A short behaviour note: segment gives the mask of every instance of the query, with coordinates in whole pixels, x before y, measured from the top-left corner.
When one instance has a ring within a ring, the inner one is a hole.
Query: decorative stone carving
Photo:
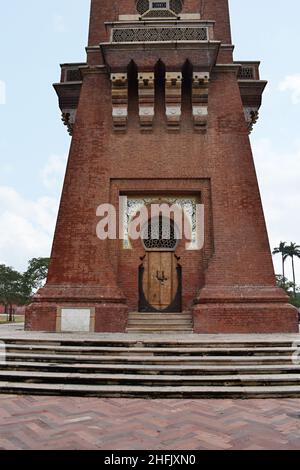
[[[140,125],[142,130],[152,130],[154,115],[155,88],[154,83],[154,72],[138,72],[139,97],[139,111]]]
[[[160,42],[168,42],[173,41],[180,42],[203,41],[208,41],[209,37],[208,26],[179,26],[166,27],[156,26],[150,27],[141,23],[138,27],[129,28],[128,25],[126,28],[120,26],[112,28],[111,41],[113,43]]]
[[[183,5],[183,0],[167,0],[160,2],[153,0],[137,0],[136,5],[137,10],[144,20],[144,18],[155,18],[176,17],[182,10]]]
[[[251,131],[252,133],[253,127],[256,123],[258,121],[259,115],[258,107],[244,107],[244,109],[245,119],[248,127],[249,133],[250,135]]]
[[[210,76],[209,72],[193,72],[192,93],[192,103],[193,113],[194,129],[202,133],[206,133],[207,129],[208,113],[208,100],[209,86]]]
[[[169,130],[178,130],[180,125],[181,115],[181,108],[182,86],[182,72],[166,72],[165,89],[166,113],[167,123]]]
[[[175,204],[179,206],[185,213],[191,225],[191,240],[190,249],[193,249],[197,247],[197,218],[196,214],[197,210],[197,205],[199,202],[198,198],[194,196],[175,196],[153,197],[149,196],[133,197],[127,197],[127,207],[124,207],[123,218],[123,228],[124,232],[123,247],[125,249],[131,249],[129,233],[129,223],[135,216],[138,211],[140,211],[143,206],[148,206],[151,204],[167,204],[171,206]]]
[[[112,112],[114,131],[125,131],[127,126],[128,116],[128,84],[127,73],[111,73],[112,91]]]
[[[67,129],[70,136],[74,135],[73,134],[73,130],[75,122],[76,116],[76,109],[70,109],[66,110],[63,110],[62,115],[62,120],[65,126],[67,126]]]

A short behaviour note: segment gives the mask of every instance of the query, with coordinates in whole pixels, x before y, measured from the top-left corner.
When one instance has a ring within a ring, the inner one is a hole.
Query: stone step
[[[142,329],[151,332],[156,329],[163,329],[167,331],[171,330],[175,331],[180,330],[185,330],[186,326],[191,329],[192,324],[189,322],[184,321],[182,322],[177,322],[177,321],[173,323],[172,322],[168,323],[164,322],[150,322],[144,321],[142,322],[135,322],[130,324],[128,323],[127,329],[129,330],[138,329]]]
[[[159,324],[168,325],[176,325],[187,324],[191,325],[193,324],[193,320],[188,318],[182,318],[166,320],[167,319],[155,319],[155,320],[148,318],[139,318],[141,319],[135,318],[128,318],[128,323],[140,325],[140,324],[145,325],[161,325]]]
[[[159,332],[164,331],[168,334],[180,331],[188,331],[190,334],[193,330],[191,324],[187,323],[169,325],[163,324],[157,324],[153,325],[129,323],[126,328],[127,332],[136,331],[144,332],[149,333],[149,331],[154,332]]]
[[[132,320],[136,320],[134,319],[141,320],[145,319],[154,320],[165,320],[167,321],[172,320],[185,319],[192,320],[192,315],[190,314],[170,314],[150,313],[133,313],[135,314],[130,313],[129,315],[129,319]]]
[[[296,349],[292,347],[279,347],[259,348],[255,347],[235,348],[213,348],[201,347],[189,348],[177,347],[169,348],[133,347],[101,347],[79,346],[41,345],[8,344],[6,348],[7,352],[12,353],[17,353],[21,352],[28,353],[42,353],[61,354],[65,353],[86,354],[90,355],[95,354],[107,355],[111,354],[124,355],[153,355],[157,356],[174,355],[183,355],[187,356],[204,355],[224,355],[228,356],[235,355],[256,356],[265,355],[284,355],[291,356]]]
[[[240,340],[240,334],[235,340],[233,334],[230,339],[219,341],[215,339],[211,341],[210,337],[202,336],[200,340],[197,335],[190,334],[182,337],[174,336],[169,336],[164,337],[155,335],[144,335],[140,337],[137,335],[121,335],[122,338],[110,335],[98,339],[96,334],[88,337],[85,335],[74,338],[73,335],[66,334],[62,335],[46,335],[46,340],[39,338],[28,333],[26,337],[16,337],[1,335],[0,340],[4,342],[6,346],[13,345],[36,345],[86,347],[134,347],[138,346],[149,347],[163,347],[172,349],[177,347],[198,348],[204,347],[207,348],[242,348],[246,347],[257,348],[282,347],[280,348],[292,347],[293,340],[279,340],[271,337],[270,340],[260,340],[258,335],[258,340],[248,339]],[[56,338],[51,340],[51,337]]]
[[[127,325],[127,330],[141,330],[146,331],[146,333],[155,331],[155,330],[171,332],[175,332],[184,330],[185,331],[187,330],[191,332],[193,331],[193,326],[192,324],[188,322],[176,323],[168,325],[169,324],[162,323],[158,323],[154,325],[152,322],[151,324],[145,323],[137,323],[129,322]]]
[[[296,349],[292,339],[260,336],[244,337],[240,335],[223,337],[219,340],[217,336],[201,336],[189,334],[178,337],[178,332],[174,331],[173,336],[161,335],[87,335],[59,334],[10,338],[6,338],[6,362],[0,363],[0,393],[94,396],[105,397],[168,398],[184,397],[189,398],[227,398],[292,397],[300,397],[300,364],[293,364],[293,355]],[[163,326],[159,325],[160,333]]]
[[[70,384],[109,385],[159,385],[163,387],[168,386],[213,386],[217,387],[232,386],[267,386],[278,385],[278,382],[281,386],[294,385],[300,385],[300,374],[270,375],[246,375],[216,375],[218,376],[211,375],[207,376],[197,375],[182,376],[178,375],[148,375],[126,374],[109,374],[73,373],[69,374],[54,372],[48,372],[0,371],[0,382],[38,383],[57,384],[61,383]]]
[[[164,326],[158,326],[140,327],[142,326],[136,327],[129,326],[125,329],[127,333],[142,334],[147,334],[152,333],[150,334],[158,333],[167,335],[176,333],[181,334],[191,334],[193,330],[192,329],[191,327],[179,326],[171,326],[166,329],[166,325],[162,325]]]
[[[18,353],[13,353],[7,352],[6,359],[11,362],[16,361],[59,362],[64,362],[103,363],[120,363],[143,364],[174,364],[176,365],[215,364],[291,364],[292,358],[288,356],[239,356],[173,356],[169,355],[163,356],[146,355],[142,356],[130,355],[106,355],[54,354],[50,354]]]
[[[144,319],[136,318],[129,318],[128,323],[128,325],[162,325],[166,326],[181,325],[193,325],[193,321],[189,318],[179,318],[168,320],[161,318],[153,319],[155,318],[142,318]]]
[[[126,374],[177,375],[183,376],[188,375],[238,375],[247,374],[251,375],[256,374],[300,374],[300,365],[287,364],[283,365],[189,365],[162,365],[112,364],[66,363],[28,362],[14,362],[8,361],[0,365],[0,370],[5,371],[30,371],[76,373],[76,372],[87,373],[107,373],[111,374],[122,373]]]
[[[129,317],[126,330],[127,333],[139,334],[156,333],[164,334],[181,333],[179,334],[193,333],[193,322],[192,315],[189,313],[170,314],[156,313],[145,314],[141,313],[133,312],[129,314]]]
[[[49,384],[39,383],[41,384],[0,381],[0,393],[9,394],[54,395],[77,396],[112,397],[133,398],[232,398],[300,398],[300,385],[296,386],[286,386],[282,385],[272,386],[255,386],[251,387],[245,386],[226,386],[222,387],[208,386],[168,386],[164,387],[158,386],[106,385],[91,385],[63,384]]]
[[[126,332],[129,333],[134,333],[142,335],[145,334],[149,334],[149,331],[154,334],[174,335],[177,332],[181,334],[189,334],[192,332],[192,328],[188,326],[172,327],[166,329],[166,326],[157,327],[151,327],[149,328],[140,326],[138,327],[130,326],[126,328]]]

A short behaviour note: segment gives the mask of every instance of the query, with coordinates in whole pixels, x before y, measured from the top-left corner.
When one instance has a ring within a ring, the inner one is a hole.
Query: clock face
[[[157,17],[159,16],[159,12],[161,12],[162,16],[175,16],[179,14],[182,10],[182,0],[167,0],[163,1],[151,0],[137,0],[137,10],[141,16],[151,16],[151,14]]]

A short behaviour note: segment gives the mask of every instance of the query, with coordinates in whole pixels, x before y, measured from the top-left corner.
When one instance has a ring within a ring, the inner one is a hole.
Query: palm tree
[[[281,254],[282,258],[282,270],[283,282],[285,282],[285,262],[288,256],[287,251],[286,253],[287,247],[287,246],[286,242],[280,242],[279,246],[273,249],[273,255],[280,254]]]
[[[296,279],[295,272],[294,259],[295,257],[300,259],[300,245],[299,247],[296,243],[292,243],[291,241],[291,244],[285,248],[287,257],[290,257],[292,262],[293,279],[293,283],[294,297],[296,297]]]

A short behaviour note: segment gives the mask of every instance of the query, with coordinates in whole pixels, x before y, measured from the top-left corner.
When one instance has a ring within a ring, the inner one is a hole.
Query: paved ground
[[[0,449],[99,449],[110,450],[123,449],[127,450],[210,449],[300,449],[300,400],[287,399],[283,400],[156,400],[101,399],[87,398],[27,397],[0,396]]]
[[[48,340],[58,340],[66,339],[70,340],[97,339],[131,340],[168,339],[187,340],[193,342],[201,341],[210,343],[214,341],[221,342],[242,341],[240,342],[255,341],[268,341],[271,339],[275,341],[300,341],[300,337],[298,333],[288,334],[201,334],[144,334],[104,333],[56,333],[34,332],[24,331],[24,323],[16,323],[14,324],[0,324],[0,340],[15,338],[15,339]]]
[[[195,449],[231,450],[246,449],[300,449],[300,400],[292,399],[278,400],[143,400],[82,398],[15,396],[0,395],[0,449],[99,449],[110,450],[123,449],[127,450],[150,449],[156,450]],[[0,339],[29,337],[33,339],[57,339],[66,338],[66,334],[24,333],[22,325],[0,325]],[[270,339],[270,335],[228,335],[184,336],[180,338],[176,335],[177,339],[204,340],[209,342],[215,340],[221,341],[240,340],[246,341]],[[299,340],[299,335],[272,335],[273,340],[286,339]],[[86,338],[86,335],[68,334],[69,339]],[[91,337],[107,339],[111,335],[97,334]],[[126,335],[127,339],[140,339],[137,335]],[[123,339],[124,335],[114,335],[115,339]],[[149,335],[147,339],[158,337]]]
[[[0,334],[13,334],[17,332],[20,334],[24,334],[24,323],[1,323],[0,326]]]

